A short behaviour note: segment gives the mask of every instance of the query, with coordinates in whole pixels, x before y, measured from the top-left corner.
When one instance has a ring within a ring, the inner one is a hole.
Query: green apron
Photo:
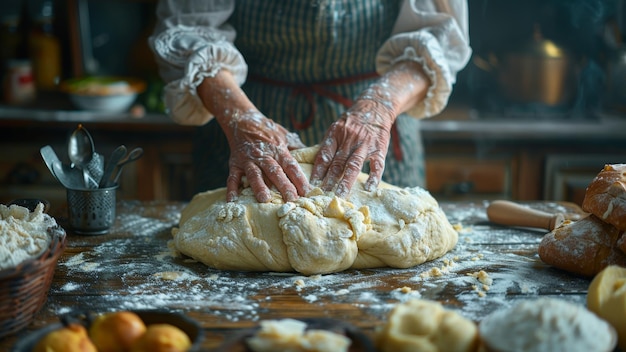
[[[238,1],[230,21],[237,31],[236,45],[248,63],[249,71],[248,79],[242,88],[262,113],[291,131],[298,133],[303,142],[310,146],[320,142],[331,123],[338,119],[353,99],[359,96],[371,83],[375,74],[375,60],[378,49],[389,37],[399,12],[401,0],[349,0],[327,1],[278,0],[272,1],[247,0]],[[399,186],[423,186],[424,175],[422,146],[418,119],[403,115],[397,118],[387,156],[383,180]],[[226,138],[214,118],[205,125],[198,128],[194,141],[194,164],[198,192],[225,186],[228,173],[229,148]]]

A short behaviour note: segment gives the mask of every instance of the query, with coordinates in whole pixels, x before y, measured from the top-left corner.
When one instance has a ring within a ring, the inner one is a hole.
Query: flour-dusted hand
[[[428,77],[419,63],[412,61],[398,62],[378,80],[362,93],[351,108],[346,111],[340,118],[330,126],[321,144],[311,175],[311,183],[320,184],[321,188],[327,191],[333,190],[340,197],[347,197],[365,162],[369,161],[370,165],[369,177],[365,184],[365,189],[370,192],[376,189],[383,175],[392,126],[398,116],[425,98],[430,83]]]
[[[339,197],[347,196],[362,168],[366,161],[370,161],[370,174],[365,186],[366,190],[372,190],[376,188],[382,177],[390,136],[391,127],[395,119],[395,114],[385,102],[363,95],[341,118],[330,126],[320,147],[311,176],[311,182],[320,184],[321,188],[327,191],[334,190]]]
[[[227,70],[221,70],[213,77],[206,77],[196,90],[205,108],[214,115],[225,134],[230,147],[229,174],[226,181],[227,201],[231,202],[237,199],[245,177],[259,202],[265,203],[271,200],[270,187],[275,187],[285,201],[292,201],[306,194],[310,188],[308,179],[288,151],[305,147],[296,134],[291,132],[262,114],[239,87],[232,74]]]
[[[227,202],[236,200],[245,175],[258,201],[263,203],[271,200],[270,186],[274,186],[282,194],[284,201],[294,201],[300,195],[305,195],[310,187],[307,179],[296,161],[288,151],[304,147],[298,136],[255,110],[234,113],[229,122],[229,126],[233,136],[229,140],[231,152],[229,163],[230,172],[227,181]]]

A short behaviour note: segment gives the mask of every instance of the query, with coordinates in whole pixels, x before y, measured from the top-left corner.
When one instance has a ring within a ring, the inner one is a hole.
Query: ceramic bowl
[[[128,110],[136,100],[138,95],[145,90],[145,82],[134,78],[104,76],[106,77],[92,77],[76,78],[64,81],[60,84],[60,89],[68,94],[70,101],[78,108],[83,110],[103,112],[124,112]]]

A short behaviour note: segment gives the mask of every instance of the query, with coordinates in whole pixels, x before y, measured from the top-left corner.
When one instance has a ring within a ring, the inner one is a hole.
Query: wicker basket
[[[46,302],[48,291],[51,285],[57,261],[66,246],[66,232],[60,227],[50,229],[51,240],[48,248],[38,257],[20,263],[17,267],[0,270],[0,338],[13,334],[30,324],[36,315]]]

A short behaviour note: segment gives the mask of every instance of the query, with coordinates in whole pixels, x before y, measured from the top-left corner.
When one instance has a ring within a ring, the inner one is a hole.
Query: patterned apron
[[[377,51],[390,34],[398,15],[401,0],[278,0],[270,1],[247,0],[238,1],[230,22],[237,30],[236,46],[241,51],[249,66],[248,80],[242,87],[250,99],[264,115],[298,134],[306,145],[314,145],[321,141],[327,129],[371,83],[375,75],[375,59]],[[423,186],[424,175],[422,146],[418,119],[402,115],[397,120],[387,156],[383,180],[399,186]],[[198,128],[194,141],[194,164],[198,192],[225,186],[228,173],[229,148],[227,140],[217,122],[213,120]]]

